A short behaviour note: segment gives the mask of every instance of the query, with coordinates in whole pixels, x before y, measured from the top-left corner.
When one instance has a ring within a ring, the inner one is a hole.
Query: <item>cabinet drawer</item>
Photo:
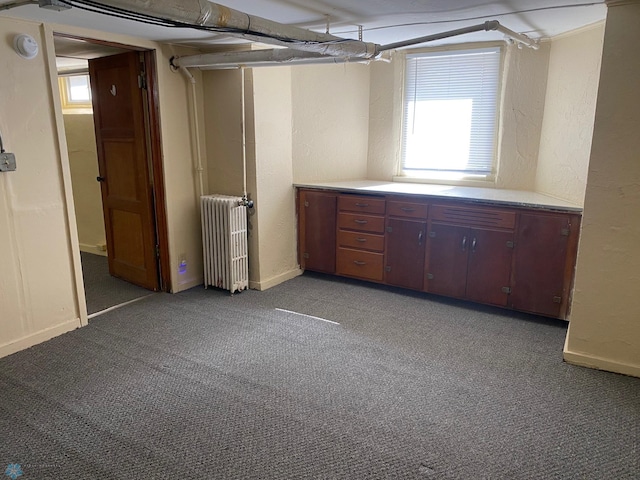
[[[382,281],[383,277],[383,254],[344,248],[338,248],[337,261],[337,273],[339,274],[371,280]]]
[[[376,214],[385,214],[385,200],[380,198],[366,197],[358,196],[344,195],[339,197],[338,202],[338,207],[340,211],[346,211],[367,213]]]
[[[468,226],[473,226],[496,227],[500,228],[513,229],[515,225],[515,212],[504,210],[497,208],[485,208],[439,205],[431,205],[431,218],[432,220]]]
[[[354,230],[358,231],[376,233],[384,233],[384,217],[369,215],[362,215],[347,213],[340,213],[338,216],[338,228],[343,229]]]
[[[424,219],[426,220],[428,211],[428,206],[424,204],[415,203],[399,201],[387,201],[387,215],[393,216]]]
[[[366,233],[338,230],[338,245],[341,247],[345,247],[383,252],[384,248],[384,235],[377,235]]]

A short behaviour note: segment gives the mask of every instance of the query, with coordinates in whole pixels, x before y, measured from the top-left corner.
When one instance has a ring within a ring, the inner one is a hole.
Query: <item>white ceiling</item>
[[[390,43],[480,23],[497,18],[506,27],[534,38],[550,37],[605,19],[606,9],[603,0],[589,2],[582,0],[365,0],[220,0],[220,4],[248,13],[279,22],[324,32],[328,15],[332,34],[348,38],[357,38],[357,25],[364,27],[363,40],[380,44]],[[43,9],[35,5],[24,5],[10,10],[0,11],[0,15],[16,17],[52,23],[66,24],[115,33],[128,34],[153,40],[201,46],[219,43],[240,42],[236,38],[194,30],[153,26],[84,11],[77,8],[60,12]],[[480,32],[448,40],[452,42],[491,40],[504,38],[499,32]],[[0,0],[0,5],[13,2],[11,0]]]

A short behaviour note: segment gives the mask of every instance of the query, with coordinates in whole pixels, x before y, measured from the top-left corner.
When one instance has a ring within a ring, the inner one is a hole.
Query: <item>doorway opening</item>
[[[67,141],[88,314],[90,318],[108,309],[146,296],[155,291],[170,291],[170,286],[164,180],[161,157],[155,52],[130,46],[55,33],[54,40],[63,113],[65,137]]]

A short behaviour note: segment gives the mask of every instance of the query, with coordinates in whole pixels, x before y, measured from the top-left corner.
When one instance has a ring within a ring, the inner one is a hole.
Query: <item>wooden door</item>
[[[513,251],[513,243],[514,237],[513,232],[471,228],[470,232],[469,259],[467,274],[467,283],[466,296],[469,300],[506,307],[509,298],[510,276]]]
[[[299,260],[302,268],[327,273],[336,273],[336,220],[337,195],[330,193],[300,190],[299,195]]]
[[[141,70],[141,59],[139,51],[90,60],[89,65],[100,176],[110,274],[151,290],[159,290],[154,211],[146,133],[144,96],[138,80]]]
[[[422,290],[424,278],[424,266],[426,235],[426,221],[421,221],[390,218],[387,221],[387,248],[385,260],[385,283],[418,290]]]
[[[428,239],[428,257],[426,271],[425,290],[432,293],[461,298],[465,297],[466,286],[468,250],[470,241],[470,228],[432,222],[429,228]]]
[[[562,317],[561,307],[566,301],[567,292],[564,287],[565,281],[565,269],[569,239],[569,228],[567,215],[531,214],[521,214],[519,219],[514,267],[514,286],[511,300],[513,308],[554,317]]]

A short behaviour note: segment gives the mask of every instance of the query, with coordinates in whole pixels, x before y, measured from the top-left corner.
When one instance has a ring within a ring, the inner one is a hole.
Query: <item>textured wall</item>
[[[640,97],[638,86],[640,75],[637,47],[640,42],[640,1],[609,5],[605,29],[603,52],[591,153],[584,206],[583,224],[578,256],[573,307],[565,350],[565,360],[624,373],[640,376],[640,296],[637,289],[640,284],[640,256],[638,249],[640,237]]]
[[[496,188],[523,190],[534,190],[538,155],[543,118],[550,45],[543,42],[538,50],[526,48],[519,49],[514,45],[508,47],[505,62],[505,76],[503,80],[503,101],[501,113],[501,127],[498,143],[498,173],[495,183]]]
[[[73,192],[74,203],[80,249],[84,251],[106,255],[106,253],[98,250],[97,245],[106,244],[106,240],[100,184],[95,180],[99,173],[93,115],[89,114],[64,114],[65,134],[68,150]]]
[[[241,112],[241,74],[239,70],[212,70],[202,72],[204,89],[205,115],[205,128],[201,130],[206,141],[208,161],[209,192],[230,195],[242,195],[243,186],[242,145]]]
[[[253,97],[253,129],[255,164],[256,205],[252,220],[253,229],[257,229],[257,252],[259,265],[258,278],[252,278],[252,288],[264,289],[300,274],[297,264],[294,190],[292,186],[293,180],[292,145],[292,69],[288,67],[270,68],[254,69],[252,77]]]
[[[0,31],[4,39],[11,40],[17,33],[25,33],[34,37],[40,45],[40,53],[33,60],[25,60],[15,53],[9,40],[0,43],[0,129],[5,149],[16,154],[17,171],[0,174],[0,243],[3,253],[0,257],[0,356],[4,355],[80,326],[80,308],[77,302],[70,237],[75,234],[75,225],[69,225],[56,127],[52,111],[54,99],[50,80],[43,32],[39,25],[0,17]]]
[[[367,173],[368,127],[369,117],[369,71],[367,66],[356,64],[299,66],[293,68],[291,73],[293,120],[293,176],[295,182],[313,182],[365,178]]]
[[[545,105],[535,187],[536,191],[582,205],[586,186],[598,86],[604,28],[604,22],[552,40]]]

